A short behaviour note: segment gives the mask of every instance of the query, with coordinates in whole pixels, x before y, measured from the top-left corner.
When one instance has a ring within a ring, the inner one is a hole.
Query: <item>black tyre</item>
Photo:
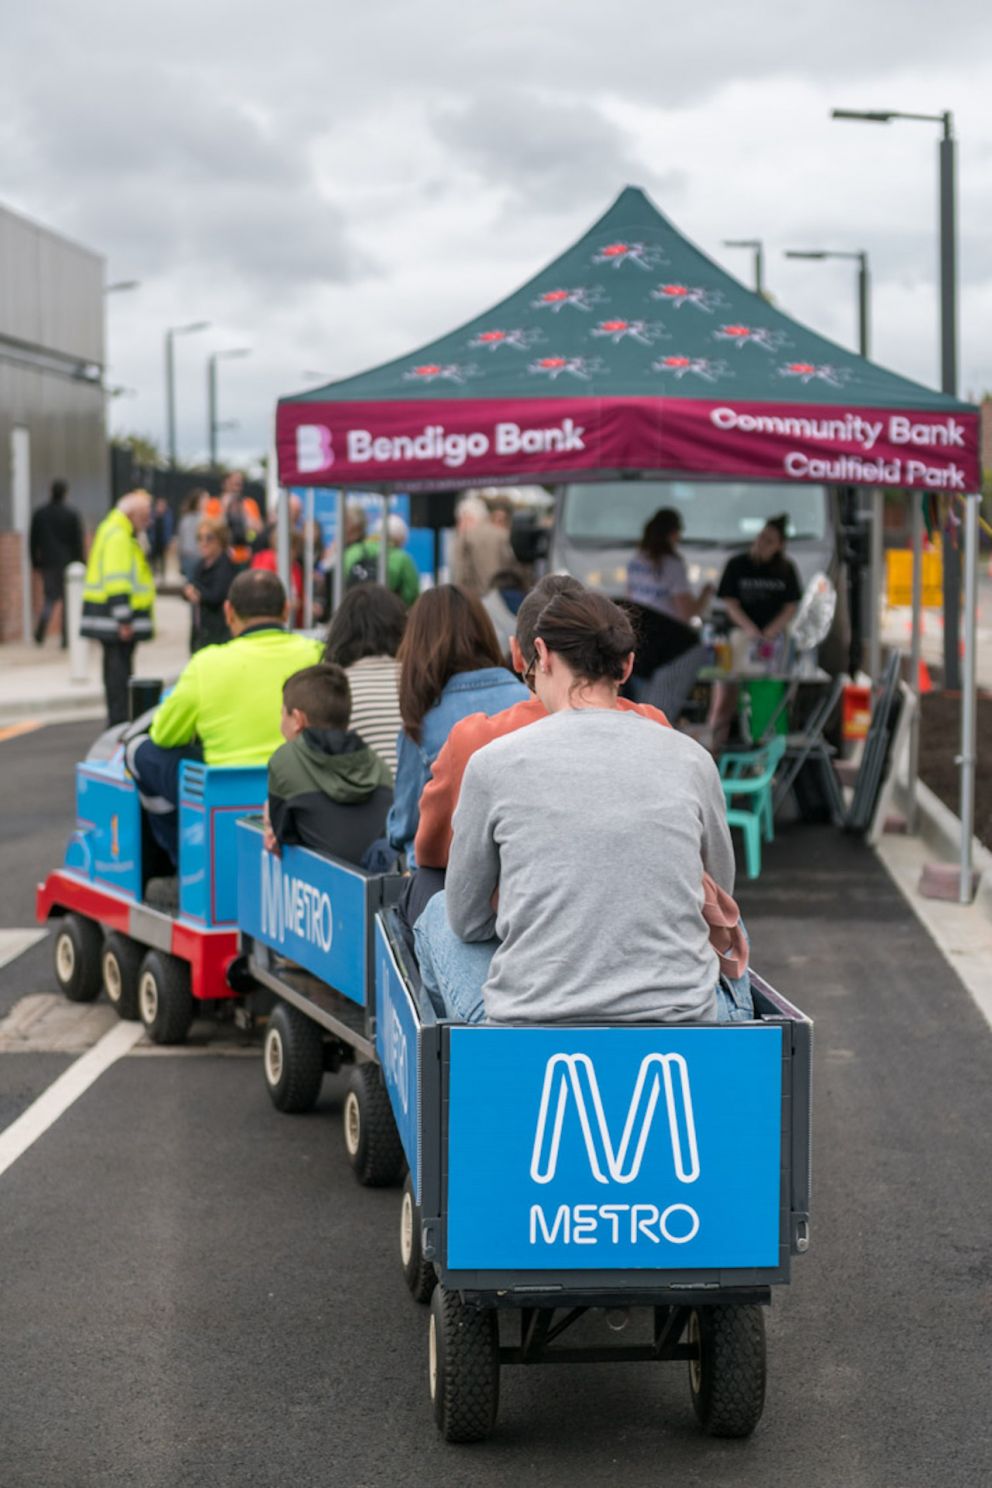
[[[435,1288],[431,1302],[429,1325],[429,1385],[435,1422],[445,1440],[455,1443],[481,1441],[489,1435],[496,1421],[499,1396],[499,1342],[497,1317],[494,1309],[474,1309],[465,1305],[456,1294],[439,1285]]]
[[[436,1286],[436,1273],[432,1263],[424,1259],[422,1249],[421,1214],[414,1197],[412,1180],[408,1172],[404,1182],[400,1220],[400,1251],[404,1277],[409,1290],[415,1301],[419,1303],[429,1302]]]
[[[281,1001],[272,1009],[266,1029],[263,1048],[263,1071],[268,1092],[277,1110],[287,1113],[311,1112],[319,1096],[324,1072],[323,1041],[320,1027],[296,1008]]]
[[[139,969],[138,988],[139,1012],[147,1032],[153,1042],[165,1045],[182,1043],[186,1038],[194,1013],[194,1001],[190,988],[189,968],[182,962],[166,953],[153,950],[146,954]]]
[[[766,1387],[766,1348],[763,1309],[756,1305],[697,1307],[690,1316],[687,1341],[698,1348],[698,1357],[690,1360],[689,1369],[691,1397],[696,1414],[704,1430],[711,1436],[741,1438],[753,1433],[762,1414]]]
[[[347,1153],[359,1182],[366,1186],[389,1186],[399,1182],[405,1171],[405,1159],[389,1100],[377,1065],[367,1063],[355,1066],[350,1077],[343,1110],[344,1134]]]
[[[139,943],[118,932],[109,932],[104,942],[101,959],[102,984],[109,1000],[122,1020],[139,1020],[138,988],[139,974],[145,950]]]
[[[103,934],[99,925],[87,918],[69,913],[57,922],[53,939],[53,967],[57,984],[68,1000],[75,1002],[91,1002],[98,996],[101,988],[101,953]]]

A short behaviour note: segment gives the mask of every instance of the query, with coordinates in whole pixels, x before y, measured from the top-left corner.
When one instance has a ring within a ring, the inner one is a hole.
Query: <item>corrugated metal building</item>
[[[22,638],[31,595],[26,557],[26,536],[32,511],[47,500],[51,481],[60,476],[70,483],[69,501],[79,510],[90,533],[109,505],[109,477],[104,388],[104,261],[102,257],[0,206],[0,641]]]

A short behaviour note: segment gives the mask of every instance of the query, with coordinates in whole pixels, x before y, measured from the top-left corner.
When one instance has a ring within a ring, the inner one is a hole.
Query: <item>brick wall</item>
[[[18,533],[11,531],[0,532],[0,643],[24,639],[22,620],[22,589],[21,548],[22,540]]]

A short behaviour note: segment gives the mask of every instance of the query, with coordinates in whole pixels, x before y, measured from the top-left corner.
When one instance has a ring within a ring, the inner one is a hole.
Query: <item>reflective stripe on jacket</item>
[[[128,517],[115,508],[98,527],[88,559],[83,598],[83,614],[80,629],[82,634],[97,639],[113,639],[122,625],[132,625],[135,639],[147,639],[153,635],[154,603],[154,582],[148,561]]]

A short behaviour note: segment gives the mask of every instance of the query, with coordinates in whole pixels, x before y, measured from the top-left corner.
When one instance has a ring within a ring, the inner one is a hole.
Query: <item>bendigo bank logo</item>
[[[688,1067],[682,1055],[651,1053],[642,1059],[623,1123],[616,1140],[607,1117],[594,1065],[589,1055],[559,1053],[548,1058],[539,1106],[529,1175],[535,1184],[548,1185],[558,1176],[566,1119],[571,1109],[589,1174],[598,1185],[628,1185],[641,1178],[690,1185],[701,1175]],[[610,1202],[603,1204],[559,1204],[555,1210],[534,1203],[530,1210],[530,1243],[595,1244],[683,1244],[693,1239],[699,1230],[699,1216],[693,1208],[681,1202],[671,1204]],[[574,1156],[562,1168],[576,1167]],[[560,1183],[572,1175],[563,1171]]]
[[[334,463],[334,454],[331,431],[325,425],[311,424],[300,424],[296,430],[296,470],[301,474],[313,473],[329,469]]]

